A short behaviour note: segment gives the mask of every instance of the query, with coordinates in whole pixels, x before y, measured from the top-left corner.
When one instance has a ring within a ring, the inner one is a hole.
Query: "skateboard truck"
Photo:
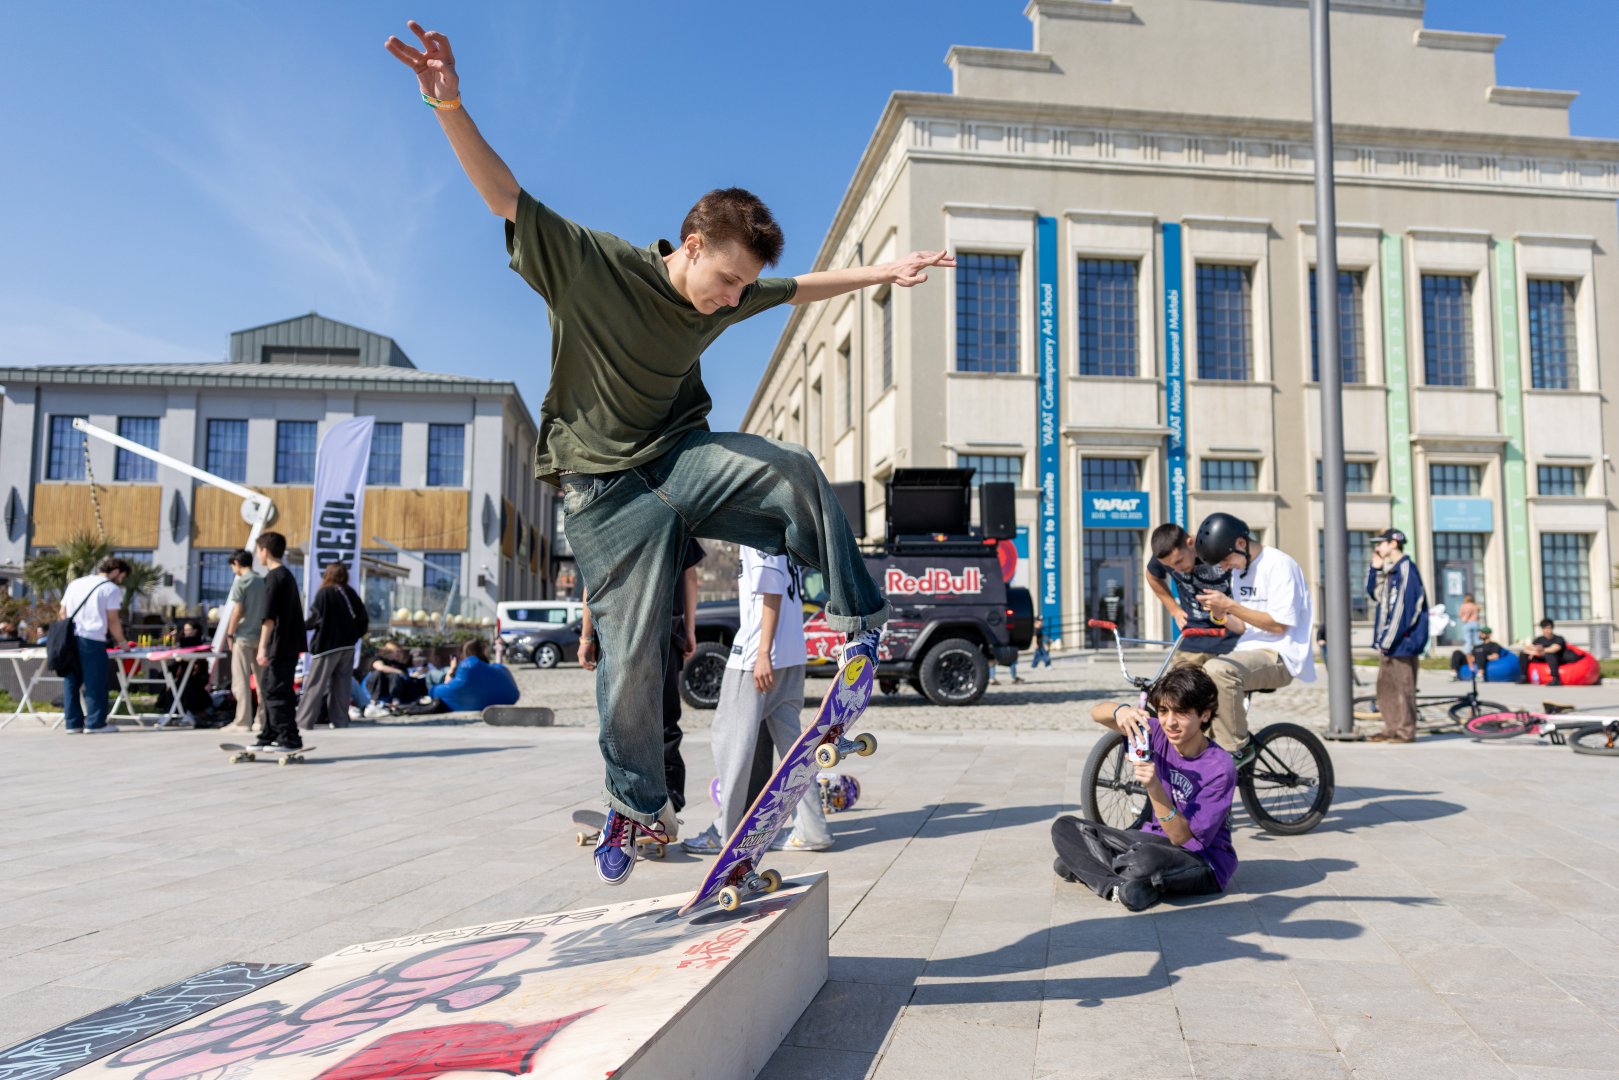
[[[720,890],[717,897],[718,907],[727,912],[736,910],[745,899],[753,895],[773,893],[781,886],[783,879],[775,869],[769,868],[758,874],[750,869],[741,875],[735,883]]]
[[[818,767],[825,769],[833,769],[846,754],[853,753],[862,756],[869,756],[877,750],[877,741],[875,736],[869,733],[862,733],[854,739],[847,739],[840,734],[835,740],[830,740],[817,747],[814,754],[814,759]]]

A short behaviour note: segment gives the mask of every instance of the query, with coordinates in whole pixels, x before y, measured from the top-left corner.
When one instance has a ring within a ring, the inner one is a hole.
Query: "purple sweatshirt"
[[[1150,749],[1160,782],[1173,799],[1177,812],[1185,817],[1193,835],[1182,848],[1199,855],[1210,867],[1222,891],[1237,867],[1238,860],[1232,843],[1227,820],[1235,791],[1236,771],[1231,755],[1211,741],[1196,758],[1183,758],[1169,741],[1156,717],[1148,717]],[[1155,818],[1149,817],[1142,830],[1165,836],[1165,831]]]

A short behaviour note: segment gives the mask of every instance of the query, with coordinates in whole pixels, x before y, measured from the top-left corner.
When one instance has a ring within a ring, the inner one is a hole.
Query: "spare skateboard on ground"
[[[544,707],[516,705],[497,705],[484,708],[481,715],[484,723],[491,726],[553,726],[554,714],[552,709]]]
[[[576,834],[576,841],[579,846],[594,846],[599,843],[602,829],[605,825],[605,814],[599,811],[579,810],[573,813],[572,818],[574,823],[585,827],[586,831],[581,831]],[[665,858],[667,846],[646,835],[638,835],[636,842],[640,854],[656,858]]]
[[[817,777],[823,813],[837,813],[854,809],[861,791],[858,779],[848,774],[822,771]],[[717,807],[722,806],[721,788],[719,776],[711,779],[710,798]]]
[[[868,732],[850,741],[842,733],[861,717],[873,693],[873,667],[864,656],[856,656],[838,673],[815,720],[796,741],[720,851],[714,863],[692,897],[678,910],[684,915],[714,899],[724,911],[734,910],[751,895],[776,891],[783,879],[775,869],[758,870],[758,862],[784,826],[790,823],[801,799],[817,781],[817,768],[832,769],[844,754],[852,752],[865,756],[874,752],[878,743]]]
[[[258,754],[279,758],[279,764],[284,765],[291,763],[303,763],[305,754],[317,749],[312,746],[306,746],[290,751],[273,750],[233,743],[220,743],[220,749],[229,753],[231,764],[256,761]]]

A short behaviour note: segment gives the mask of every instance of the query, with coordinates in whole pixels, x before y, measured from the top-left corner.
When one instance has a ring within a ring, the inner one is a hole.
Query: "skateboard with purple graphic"
[[[693,896],[678,911],[684,915],[714,899],[724,911],[733,911],[751,895],[774,892],[783,882],[775,869],[759,870],[758,862],[782,829],[791,821],[801,799],[813,787],[818,787],[818,769],[833,769],[845,753],[867,756],[876,750],[876,739],[867,732],[848,740],[843,733],[861,717],[872,696],[874,667],[864,656],[855,656],[838,672],[816,718],[785,755],[760,794],[731,834]]]

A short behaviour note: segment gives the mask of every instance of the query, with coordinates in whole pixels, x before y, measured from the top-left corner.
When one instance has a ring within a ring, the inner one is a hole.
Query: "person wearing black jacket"
[[[349,585],[349,572],[346,563],[335,562],[328,565],[305,621],[306,628],[313,631],[297,718],[298,728],[308,731],[318,723],[329,723],[336,727],[348,727],[353,677],[355,645],[368,630],[369,620],[363,601]]]

